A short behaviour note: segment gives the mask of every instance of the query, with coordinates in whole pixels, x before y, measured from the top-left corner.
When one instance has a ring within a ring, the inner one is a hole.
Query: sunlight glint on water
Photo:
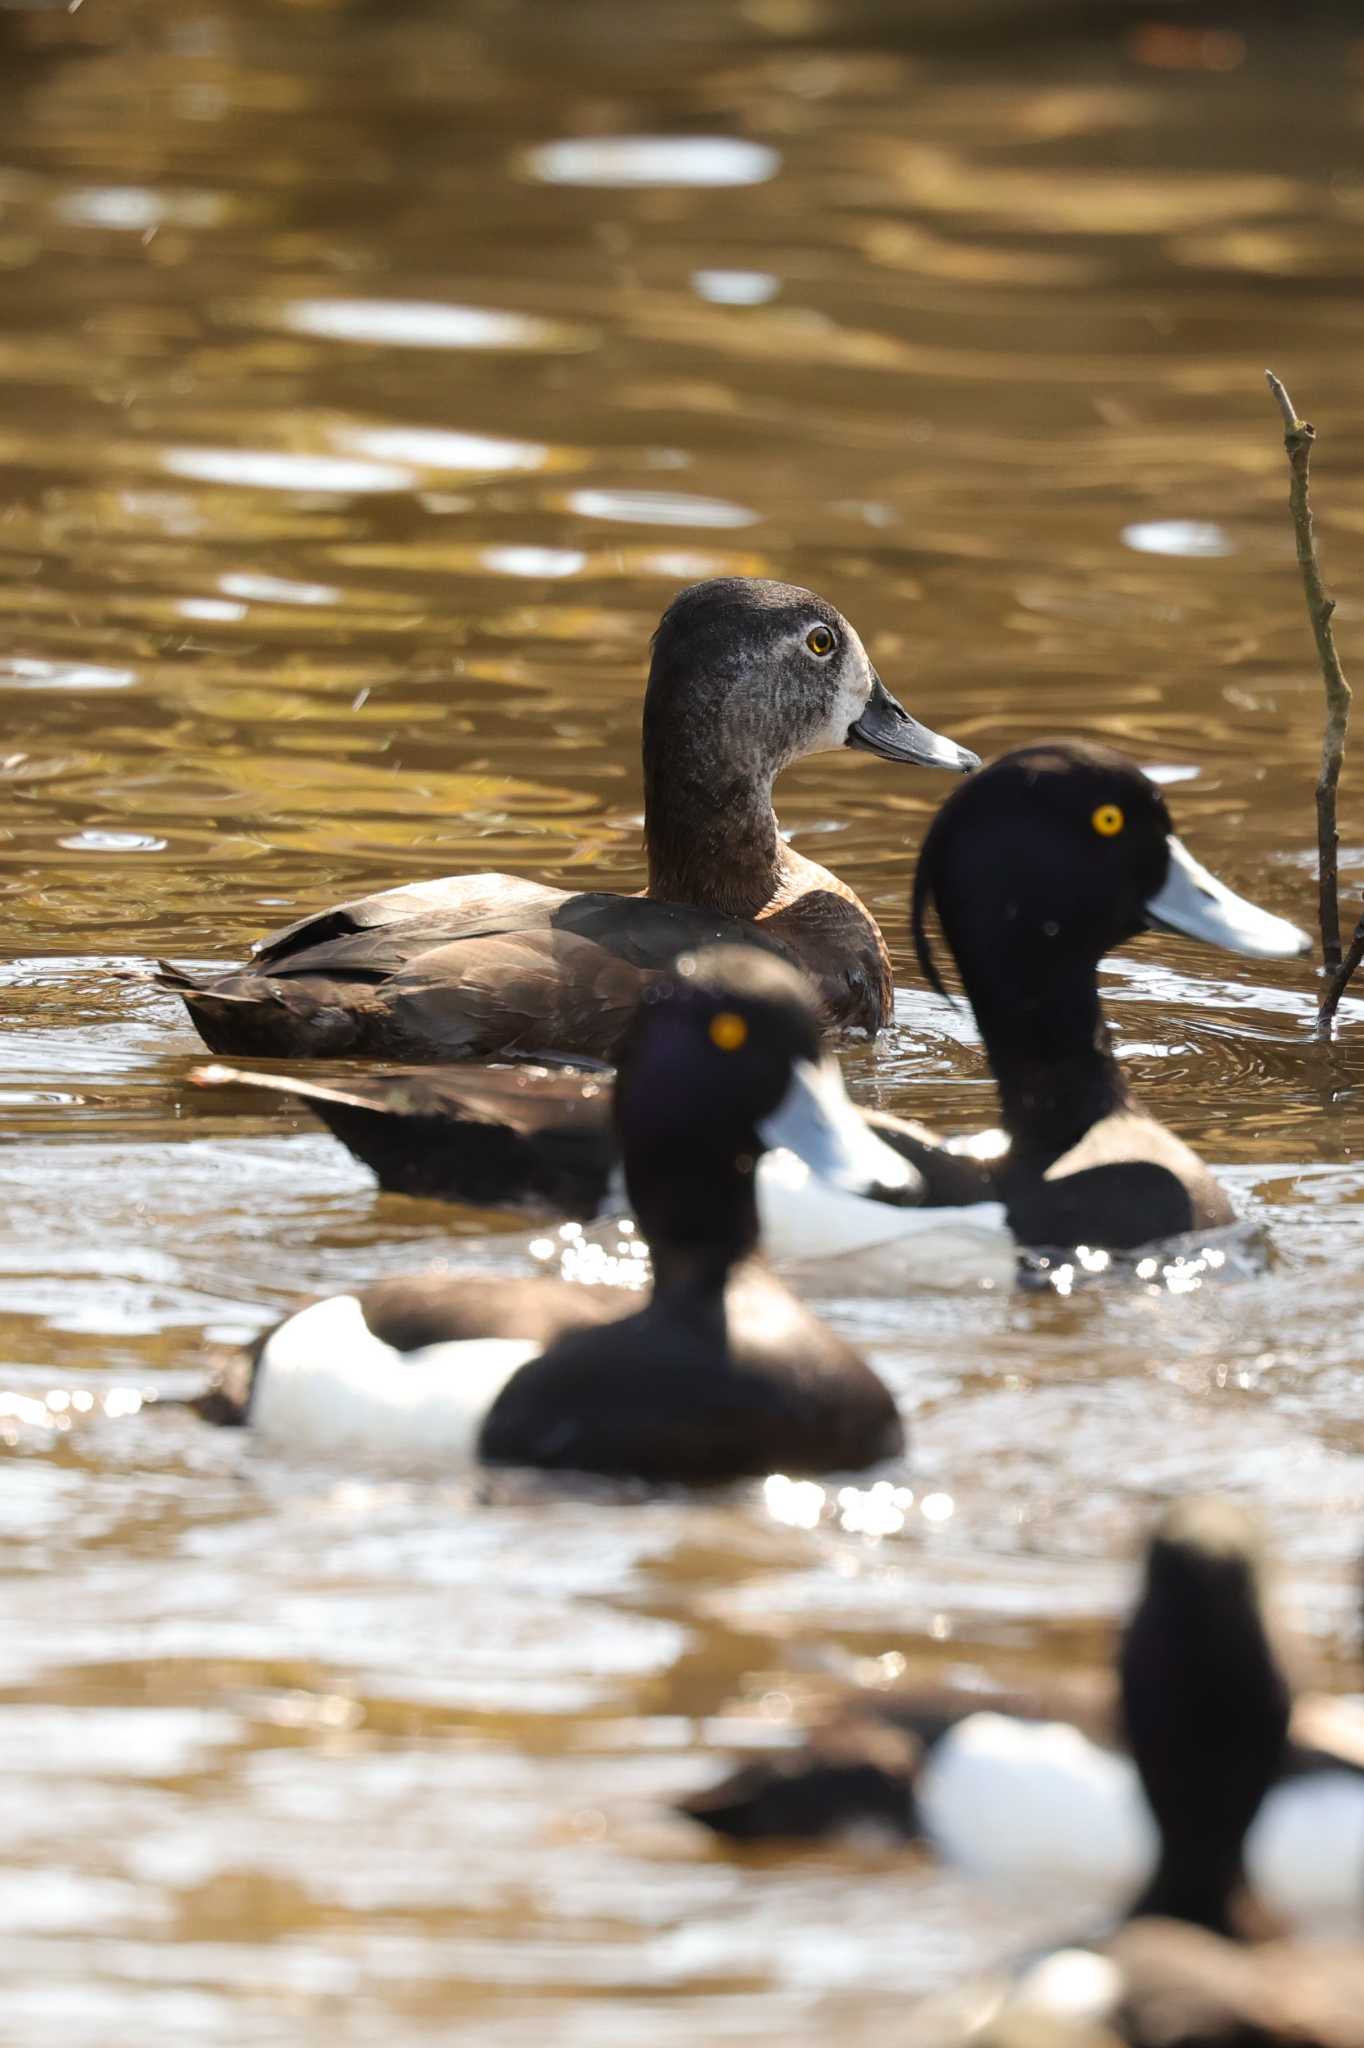
[[[1358,1690],[1356,1573],[1364,1526],[1358,1363],[1364,1240],[1364,1000],[1331,1054],[1308,1044],[1313,979],[1148,938],[1105,964],[1105,989],[1132,1084],[1229,1178],[1248,1230],[1119,1286],[1080,1269],[1025,1294],[851,1297],[829,1276],[830,1312],[896,1388],[912,1424],[905,1466],[848,1482],[784,1476],[701,1500],[497,1479],[436,1487],[283,1468],[177,1407],[212,1359],[303,1295],[434,1258],[515,1268],[524,1228],[392,1198],[290,1110],[245,1114],[186,1082],[203,1049],[139,964],[231,958],[300,909],[402,879],[487,866],[638,888],[638,706],[649,632],[678,584],[711,573],[777,574],[824,590],[855,620],[885,681],[920,718],[986,753],[1046,731],[1094,733],[1156,766],[1195,855],[1266,908],[1309,924],[1318,688],[1291,557],[1279,432],[1260,375],[1274,361],[1322,432],[1317,505],[1347,663],[1359,644],[1353,557],[1364,456],[1359,376],[1357,56],[1327,28],[1286,50],[1252,17],[1225,68],[1170,68],[1141,35],[1054,36],[1047,7],[916,8],[669,1],[455,8],[4,6],[0,55],[10,92],[0,185],[0,706],[0,1135],[0,1442],[5,1452],[4,1904],[8,1969],[0,2048],[245,2048],[281,2042],[745,2048],[894,2040],[910,1996],[1083,1922],[1086,1900],[1001,1897],[874,1845],[731,1862],[669,1812],[730,1755],[785,1743],[848,1682],[1018,1683],[1101,1662],[1153,1504],[1213,1484],[1268,1505],[1295,1617],[1329,1682]],[[786,778],[780,808],[793,843],[846,875],[884,919],[900,983],[894,1027],[846,1059],[858,1095],[956,1129],[990,1125],[996,1107],[970,1021],[925,992],[906,943],[911,861],[942,781],[832,754]],[[573,1256],[637,1270],[627,1232]],[[1359,887],[1357,797],[1346,784],[1347,894]]]

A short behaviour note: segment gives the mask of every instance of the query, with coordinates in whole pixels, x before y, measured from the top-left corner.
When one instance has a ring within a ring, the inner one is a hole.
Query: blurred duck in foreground
[[[979,1694],[894,1692],[851,1705],[805,1748],[746,1765],[725,1782],[684,1802],[683,1811],[733,1841],[816,1836],[867,1821],[932,1843],[944,1857],[991,1882],[1061,1875],[1082,1879],[1110,1898],[1135,1898],[1134,1913],[1178,1919],[1220,1935],[1259,1931],[1271,1918],[1314,1926],[1364,1920],[1364,1718],[1344,1702],[1304,1699],[1294,1705],[1265,1609],[1258,1541],[1248,1518],[1228,1502],[1200,1499],[1169,1511],[1149,1544],[1142,1592],[1121,1641],[1117,1687],[1097,1690],[1077,1713],[1075,1696],[1000,1697],[982,1704]]]
[[[1257,1909],[1245,1882],[1256,1877],[1255,1839],[1271,1805],[1289,1794],[1281,1776],[1289,1754],[1289,1695],[1262,1617],[1252,1532],[1225,1503],[1202,1502],[1174,1510],[1151,1543],[1144,1594],[1124,1641],[1121,1664],[1123,1706],[1138,1772],[1161,1840],[1156,1868],[1127,1925],[1105,1941],[1055,1950],[1006,1983],[980,1984],[927,2002],[910,2015],[900,2039],[910,2048],[1092,2048],[1119,2042],[1147,2048],[1358,2048],[1364,2043],[1364,1948],[1353,1931],[1349,1947],[1273,1938],[1253,1948],[1229,1936],[1254,1934]],[[1302,1846],[1323,1863],[1335,1859],[1337,1885],[1351,1885],[1356,1929],[1364,1886],[1359,1829],[1350,1845],[1326,1832]]]
[[[818,1064],[820,1047],[813,993],[798,971],[762,952],[725,946],[687,957],[646,993],[623,1051],[614,1104],[629,1196],[653,1254],[652,1294],[538,1277],[479,1279],[425,1273],[318,1302],[279,1323],[198,1406],[209,1419],[249,1424],[260,1442],[288,1452],[458,1471],[472,1460],[667,1480],[712,1481],[773,1470],[854,1470],[900,1453],[904,1436],[892,1397],[863,1360],[784,1289],[761,1257],[753,1174],[768,1120],[779,1115],[800,1070]]]
[[[200,1035],[214,1051],[291,1058],[348,1055],[457,1060],[509,1050],[614,1057],[642,990],[684,950],[727,939],[769,946],[812,975],[827,1022],[875,1032],[891,1017],[891,968],[880,930],[851,888],[785,845],[770,800],[775,776],[800,757],[847,746],[902,763],[970,771],[979,757],[914,721],[884,688],[854,629],[834,606],[801,587],[736,577],[697,584],[673,599],[655,635],[643,717],[644,829],[650,877],[643,896],[568,891],[501,874],[452,877],[393,888],[310,916],[258,943],[249,966],[203,979],[161,962],[160,985],[181,996]]]
[[[924,840],[911,912],[917,953],[931,985],[945,994],[928,935],[929,909],[935,910],[980,1029],[1000,1096],[1003,1131],[946,1143],[921,1126],[851,1107],[833,1059],[825,1060],[768,1138],[773,1149],[758,1178],[764,1230],[773,1257],[792,1260],[886,1250],[905,1285],[953,1274],[996,1279],[1011,1274],[1015,1247],[1122,1251],[1233,1221],[1229,1199],[1192,1151],[1134,1101],[1114,1056],[1099,999],[1098,964],[1105,954],[1148,928],[1171,931],[1256,958],[1296,958],[1310,949],[1304,933],[1237,896],[1195,862],[1177,838],[1161,791],[1127,759],[1105,747],[1060,741],[1019,748],[982,769],[948,796]],[[204,1079],[258,1084],[303,1099],[391,1190],[489,1205],[513,1204],[582,1219],[619,1209],[608,1077],[539,1069],[419,1070],[332,1082],[211,1067]],[[961,1239],[961,1259],[948,1256],[953,1232]]]
[[[927,2001],[908,2015],[896,2048],[1364,2048],[1364,1947],[1278,1939],[1252,1948],[1171,1919],[1136,1918],[1098,1948],[1060,1950],[1044,1958],[1013,1983],[986,1980]]]

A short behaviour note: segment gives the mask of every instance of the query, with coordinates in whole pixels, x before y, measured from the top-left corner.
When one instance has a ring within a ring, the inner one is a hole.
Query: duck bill
[[[871,694],[860,717],[848,729],[845,744],[893,761],[942,768],[965,774],[979,767],[981,757],[934,732],[910,716],[885,687],[873,669]]]
[[[1311,941],[1307,934],[1283,919],[1266,912],[1230,890],[1191,856],[1177,837],[1168,836],[1169,864],[1167,878],[1159,891],[1145,902],[1148,920],[1154,928],[1179,933],[1253,958],[1295,958],[1311,952]]]
[[[798,1156],[816,1176],[846,1191],[871,1198],[911,1204],[922,1196],[922,1181],[915,1167],[876,1136],[847,1096],[837,1062],[827,1058],[821,1062],[799,1061],[794,1064],[790,1085],[776,1109],[758,1125],[759,1135],[769,1150],[788,1150]]]

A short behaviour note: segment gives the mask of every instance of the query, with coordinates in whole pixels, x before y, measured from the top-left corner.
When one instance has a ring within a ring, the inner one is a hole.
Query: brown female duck
[[[685,949],[725,939],[766,945],[804,968],[818,985],[826,1021],[875,1033],[891,1014],[891,975],[884,941],[874,920],[846,883],[785,845],[772,808],[771,787],[782,768],[809,754],[850,745],[901,762],[970,771],[978,757],[916,723],[884,688],[854,629],[835,607],[801,587],[735,577],[698,584],[673,599],[655,635],[643,720],[645,834],[650,876],[643,896],[565,891],[506,875],[461,876],[397,887],[308,917],[260,942],[249,965],[202,981],[163,962],[159,984],[181,995],[201,1036],[215,1051],[284,1057],[350,1055],[450,1060],[509,1050],[612,1056],[644,987]]]

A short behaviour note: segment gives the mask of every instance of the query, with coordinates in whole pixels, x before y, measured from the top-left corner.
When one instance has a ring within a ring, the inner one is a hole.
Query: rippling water
[[[911,1669],[995,1679],[1102,1660],[1152,1503],[1212,1483],[1269,1504],[1295,1610],[1333,1684],[1355,1685],[1355,1563],[1364,1532],[1357,1354],[1364,1224],[1364,1003],[1329,1052],[1308,1044],[1312,976],[1144,939],[1108,968],[1124,1059],[1150,1104],[1224,1170],[1274,1252],[1261,1276],[1196,1289],[834,1303],[904,1400],[914,1447],[894,1493],[745,1489],[704,1500],[561,1494],[512,1479],[435,1490],[281,1470],[139,1396],[193,1385],[206,1355],[307,1290],[464,1248],[490,1221],[372,1194],[365,1175],[309,1124],[188,1088],[198,1048],[177,1007],[131,975],[152,954],[224,959],[299,909],[402,877],[494,865],[626,889],[639,884],[637,718],[647,633],[679,583],[722,570],[805,580],[840,602],[909,706],[984,752],[1050,729],[1107,734],[1160,773],[1198,856],[1269,908],[1310,923],[1318,686],[1294,575],[1267,361],[1322,428],[1316,498],[1347,663],[1364,638],[1354,559],[1364,522],[1359,45],[1347,30],[1163,29],[1117,7],[1088,35],[1020,11],[791,0],[386,5],[0,3],[7,118],[0,171],[0,908],[0,1145],[6,1653],[0,1715],[8,1981],[0,2042],[232,2043],[727,2044],[884,2040],[908,1995],[1073,1923],[1092,1901],[993,1898],[918,1860],[866,1848],[730,1860],[667,1811],[736,1749],[782,1741],[837,1687]],[[911,853],[942,786],[855,757],[823,758],[782,785],[783,821],[883,914],[902,983],[895,1029],[849,1067],[863,1097],[961,1126],[990,1117],[989,1081],[969,1030],[922,990],[905,944]],[[1347,778],[1345,873],[1364,875],[1357,794]]]

